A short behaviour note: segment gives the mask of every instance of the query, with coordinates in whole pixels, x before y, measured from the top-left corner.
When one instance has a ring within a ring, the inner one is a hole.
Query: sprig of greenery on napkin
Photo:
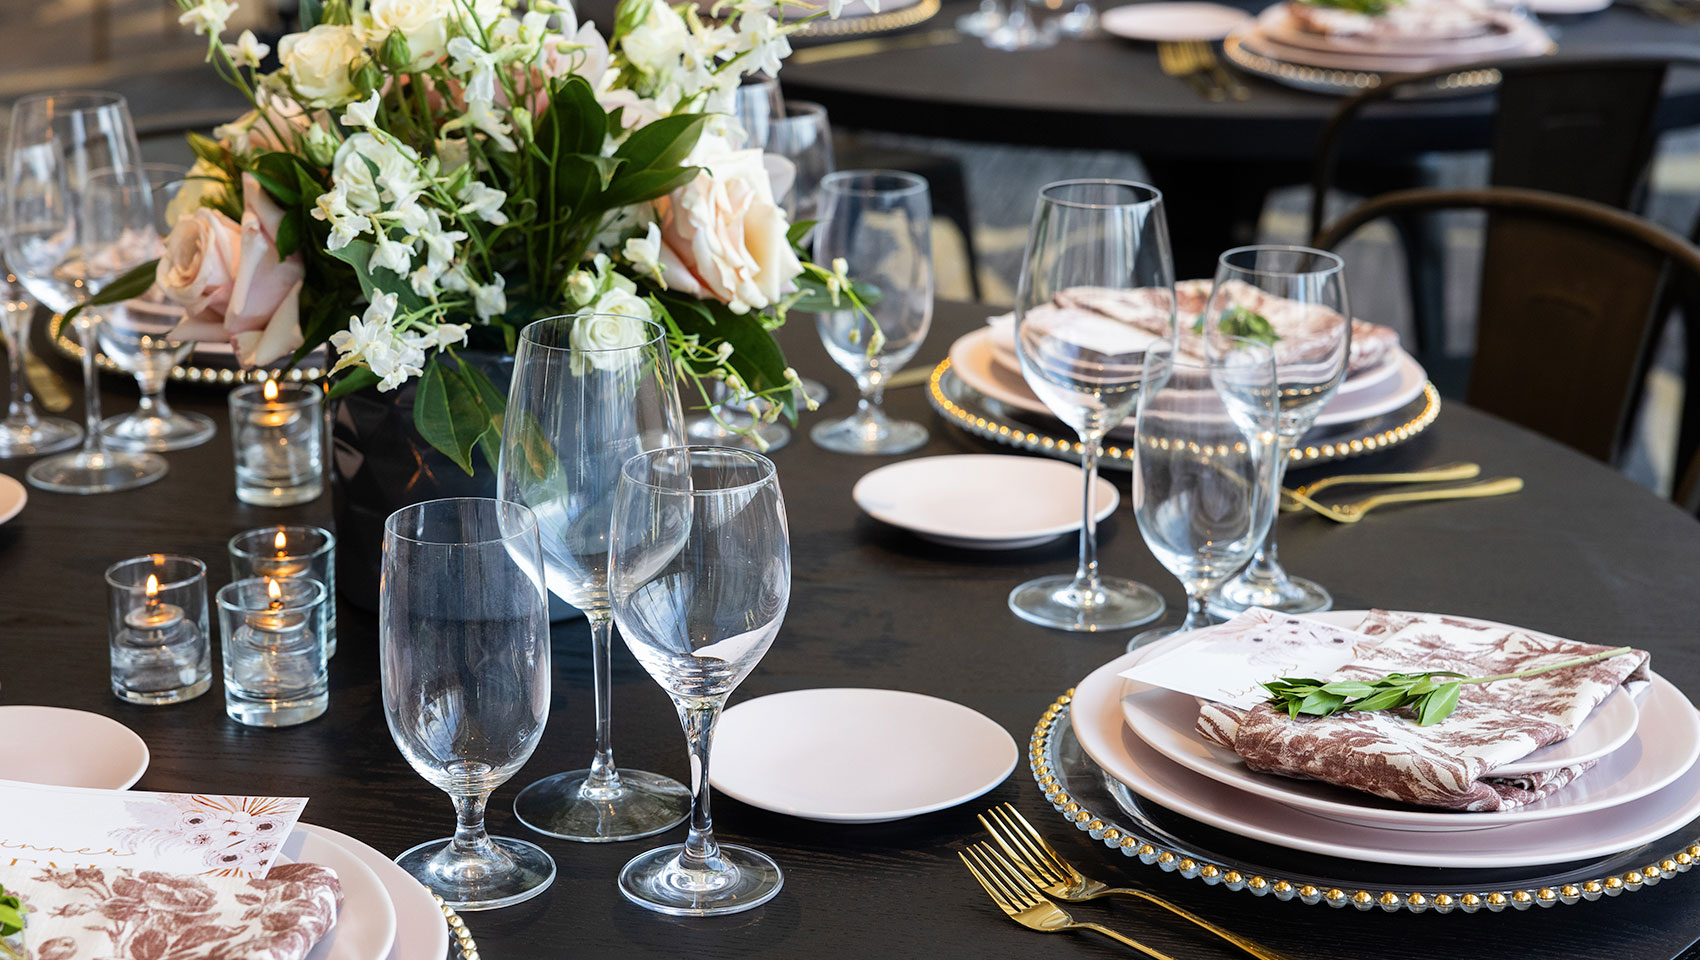
[[[1235,305],[1223,310],[1218,322],[1218,332],[1224,336],[1239,337],[1262,342],[1271,346],[1281,338],[1267,318],[1243,306]],[[1191,328],[1193,333],[1202,335],[1204,320],[1202,313]]]
[[[18,896],[6,893],[4,887],[0,885],[0,955],[13,960],[23,960],[24,955],[20,949],[15,949],[6,941],[23,930],[23,913],[21,900]]]
[[[1371,16],[1381,16],[1395,6],[1401,5],[1405,0],[1298,0],[1311,6],[1339,9]]]

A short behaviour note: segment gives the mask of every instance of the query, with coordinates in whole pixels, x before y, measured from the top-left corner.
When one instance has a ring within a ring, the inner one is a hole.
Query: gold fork
[[[1093,931],[1136,949],[1155,960],[1175,960],[1170,956],[1099,924],[1075,921],[1071,915],[1048,899],[1003,856],[982,842],[973,845],[958,854],[970,872],[997,906],[1007,915],[1023,926],[1036,931],[1050,933],[1084,930]]]
[[[1474,479],[1481,473],[1480,465],[1467,462],[1457,462],[1419,470],[1399,473],[1342,475],[1325,478],[1293,488],[1283,490],[1281,509],[1290,512],[1306,509],[1295,497],[1313,498],[1317,492],[1335,486],[1452,481]]]
[[[1225,68],[1217,57],[1211,44],[1203,41],[1187,41],[1182,45],[1191,57],[1194,64],[1201,70],[1208,71],[1218,88],[1226,91],[1229,96],[1238,101],[1249,100],[1249,91],[1234,75]]]
[[[1138,889],[1112,887],[1083,875],[1051,846],[1012,805],[1006,803],[977,818],[1020,871],[1044,892],[1069,902],[1085,901],[1113,895],[1133,897],[1162,908],[1202,928],[1260,960],[1287,960],[1284,956],[1212,923],[1171,902]]]
[[[1159,65],[1164,74],[1186,80],[1197,94],[1214,102],[1221,102],[1225,97],[1222,91],[1214,86],[1210,80],[1178,43],[1160,42],[1158,46]]]
[[[1348,504],[1326,505],[1291,490],[1287,493],[1304,506],[1332,520],[1342,523],[1355,523],[1371,510],[1388,504],[1500,496],[1521,491],[1525,482],[1519,477],[1502,477],[1465,485],[1444,488],[1379,494]]]

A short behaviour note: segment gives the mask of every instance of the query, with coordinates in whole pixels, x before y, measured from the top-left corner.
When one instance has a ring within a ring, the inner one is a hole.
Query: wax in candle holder
[[[228,545],[232,580],[262,577],[285,579],[303,577],[323,583],[328,591],[335,588],[335,538],[330,532],[318,527],[302,525],[276,525],[244,531],[231,538]],[[322,607],[323,624],[320,629],[325,639],[327,658],[336,656],[336,605],[334,596],[328,596]]]
[[[124,560],[109,567],[105,575],[108,588],[111,685],[115,694],[126,701],[143,704],[175,703],[197,697],[211,687],[210,650],[204,564],[194,558],[156,554]]]
[[[305,578],[279,579],[257,576],[227,584],[217,595],[222,632],[226,711],[229,717],[247,725],[275,727],[304,723],[322,714],[328,706],[328,683],[322,609],[327,600],[327,590],[320,581]]]
[[[311,501],[323,493],[324,445],[323,391],[314,384],[280,383],[274,379],[235,388],[229,396],[231,434],[234,447],[237,497],[244,502],[264,506],[286,506]]]

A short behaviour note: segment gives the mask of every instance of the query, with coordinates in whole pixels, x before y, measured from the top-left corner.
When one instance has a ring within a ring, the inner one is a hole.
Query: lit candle
[[[124,618],[126,625],[134,629],[156,634],[162,634],[175,628],[183,619],[182,607],[160,601],[158,597],[159,587],[157,576],[150,574],[145,585],[146,602],[144,606],[128,611]]]
[[[311,572],[311,564],[308,560],[292,558],[289,553],[285,529],[279,528],[276,533],[273,542],[275,558],[263,561],[255,561],[255,571],[259,574],[276,578],[286,579]]]
[[[279,402],[279,390],[276,377],[265,380],[262,390],[264,404],[255,411],[253,421],[259,427],[281,427],[293,421],[299,416],[299,412],[288,405]]]
[[[269,636],[254,638],[263,645],[277,646],[292,642],[305,626],[308,618],[302,613],[283,610],[281,589],[276,579],[267,578],[267,589],[269,600],[267,610],[251,613],[246,618],[246,623],[252,630]]]

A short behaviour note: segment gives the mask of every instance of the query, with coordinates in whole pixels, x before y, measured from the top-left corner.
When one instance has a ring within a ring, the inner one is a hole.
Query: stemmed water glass
[[[821,104],[803,101],[785,101],[785,115],[770,119],[765,153],[785,158],[791,165],[790,177],[782,192],[775,183],[776,199],[785,210],[791,223],[812,220],[818,217],[821,181],[834,170],[834,155],[831,128],[826,110]]]
[[[0,421],[0,459],[22,457],[54,452],[75,446],[82,438],[81,428],[68,419],[40,415],[36,412],[27,379],[27,358],[29,334],[37,304],[15,275],[0,261],[0,332],[4,335],[9,364],[10,382],[9,405],[6,417]],[[6,184],[0,176],[0,239],[5,235],[5,208]]]
[[[151,256],[157,239],[153,225],[152,195],[142,169],[133,125],[123,97],[99,92],[70,92],[28,96],[14,105],[7,154],[6,260],[27,289],[50,309],[62,314],[87,300],[114,279]],[[127,489],[155,481],[166,473],[167,463],[155,454],[108,451],[101,436],[99,390],[95,361],[101,317],[97,311],[82,311],[73,321],[84,354],[85,426],[83,449],[43,459],[30,467],[26,476],[33,485],[56,492],[86,494]]]
[[[504,426],[499,468],[499,496],[529,505],[538,517],[548,589],[586,614],[591,634],[597,746],[589,768],[553,775],[527,786],[515,799],[515,813],[528,827],[550,836],[588,842],[624,840],[656,834],[684,820],[690,792],[675,780],[652,773],[616,766],[612,750],[610,707],[612,617],[608,586],[609,539],[621,464],[641,452],[683,443],[682,420],[665,333],[657,323],[627,317],[589,314],[541,320],[526,326],[520,334]],[[630,344],[608,349],[577,349],[579,342]],[[599,326],[596,337],[573,335],[579,324]]]
[[[843,260],[864,302],[867,314],[842,299],[841,308],[816,314],[817,329],[830,357],[855,378],[861,394],[856,413],[845,419],[818,423],[810,433],[815,443],[832,451],[855,454],[900,454],[925,445],[929,433],[920,423],[888,419],[880,404],[887,379],[915,356],[929,328],[933,309],[933,273],[930,238],[931,211],[927,180],[913,174],[882,169],[832,172],[821,181],[820,220],[813,234],[814,261],[825,266]]]
[[[690,827],[685,842],[651,850],[631,860],[619,874],[620,892],[638,905],[666,914],[699,916],[745,911],[772,899],[784,882],[779,868],[769,857],[745,847],[715,842],[709,806],[709,754],[714,728],[728,695],[756,665],[771,644],[787,611],[791,576],[788,531],[783,500],[773,463],[756,454],[724,447],[682,447],[646,452],[626,462],[619,484],[609,560],[609,581],[615,618],[631,652],[674,701],[689,744],[694,779]]]
[[[1145,584],[1100,575],[1096,549],[1096,470],[1103,438],[1133,413],[1139,394],[1148,347],[1166,337],[1102,314],[1068,306],[1067,290],[1082,287],[1124,291],[1173,339],[1175,308],[1173,276],[1161,193],[1148,185],[1117,180],[1075,180],[1052,183],[1041,190],[1030,230],[1016,297],[1017,351],[1024,380],[1046,406],[1079,435],[1085,486],[1079,560],[1075,574],[1046,576],[1021,584],[1009,594],[1009,607],[1022,618],[1051,628],[1088,632],[1130,628],[1157,618],[1165,610],[1162,598]]]
[[[1268,313],[1279,311],[1286,317],[1282,328],[1303,332],[1288,339],[1276,338],[1273,344],[1277,377],[1280,456],[1271,497],[1273,510],[1290,453],[1336,391],[1348,364],[1351,327],[1341,258],[1332,253],[1303,247],[1266,245],[1236,248],[1221,254],[1213,288],[1201,321],[1207,349],[1214,357],[1229,348],[1229,338],[1252,329],[1267,329]],[[1330,609],[1333,599],[1323,587],[1311,581],[1289,576],[1277,562],[1276,525],[1272,523],[1265,541],[1244,571],[1218,588],[1210,599],[1213,607],[1230,613],[1254,606],[1295,613]]]
[[[1271,494],[1276,466],[1276,377],[1272,351],[1263,343],[1241,338],[1224,341],[1228,349],[1212,359],[1176,352],[1173,342],[1154,344],[1147,354],[1138,410],[1134,457],[1135,515],[1149,550],[1183,585],[1188,602],[1183,623],[1144,631],[1129,641],[1128,651],[1166,635],[1198,628],[1212,622],[1206,610],[1211,589],[1243,567],[1263,540],[1275,509]]]
[[[550,641],[538,525],[530,509],[509,501],[469,498],[434,500],[401,509],[387,519],[384,529],[379,629],[381,685],[386,720],[395,743],[418,774],[453,798],[457,821],[454,837],[417,845],[395,859],[402,868],[458,910],[492,909],[531,899],[549,886],[557,872],[550,856],[531,842],[487,835],[484,820],[489,795],[523,766],[538,744],[547,719],[550,699]]]

